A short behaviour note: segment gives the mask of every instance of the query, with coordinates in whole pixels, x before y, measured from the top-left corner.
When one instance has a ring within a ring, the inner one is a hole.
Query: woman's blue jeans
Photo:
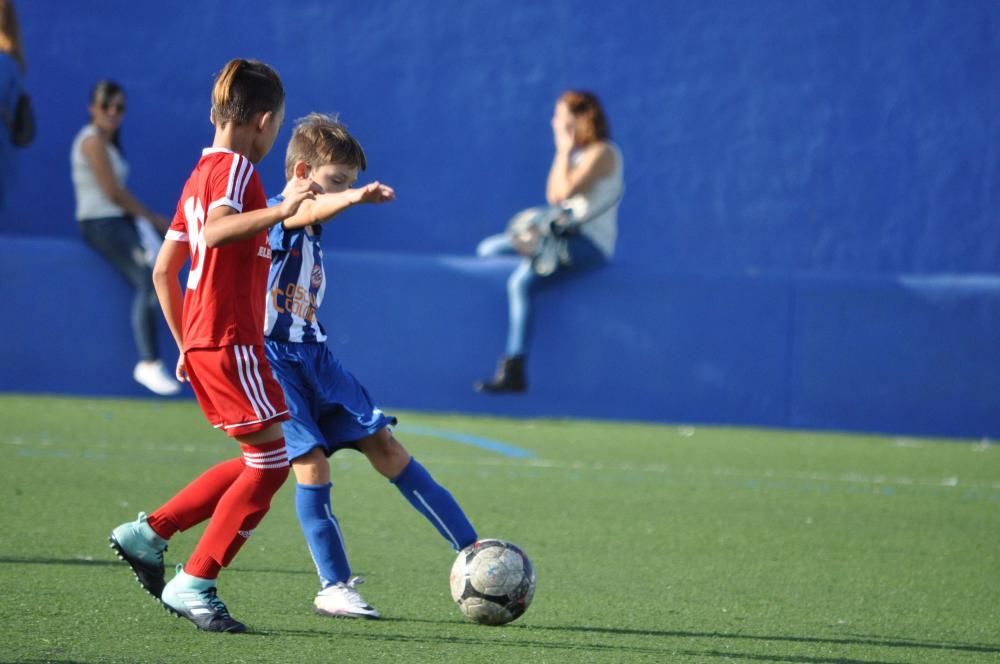
[[[152,271],[147,261],[145,250],[140,241],[134,220],[128,217],[111,217],[85,220],[80,221],[81,234],[87,243],[116,268],[134,290],[131,311],[131,326],[140,359],[146,361],[158,359],[157,340],[157,328],[158,302],[152,282]]]
[[[556,284],[574,275],[605,265],[608,260],[591,241],[581,234],[568,237],[568,247],[571,260],[571,265],[560,266],[550,275],[543,277],[533,271],[530,258],[522,258],[508,279],[507,284],[509,312],[507,341],[505,354],[509,357],[524,355],[528,348],[531,326],[531,294],[540,288]],[[477,256],[488,257],[517,254],[507,233],[486,237],[477,247]]]

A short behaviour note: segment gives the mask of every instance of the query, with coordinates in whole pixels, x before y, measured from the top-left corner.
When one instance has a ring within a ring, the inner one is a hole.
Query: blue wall
[[[503,338],[505,283],[511,262],[449,255],[351,252],[327,254],[330,287],[321,315],[332,349],[384,407],[526,416],[563,415],[590,418],[741,424],[995,438],[1000,436],[1000,359],[995,339],[1000,323],[1000,276],[934,277],[759,277],[669,274],[620,264],[539,294],[538,331],[528,365],[530,396],[486,396],[472,392],[472,382],[488,373]],[[0,298],[33,326],[0,325],[0,390],[141,396],[144,390],[130,380],[135,353],[127,324],[129,296],[125,285],[90,250],[74,240],[8,239],[0,246]],[[163,343],[171,365],[176,357],[164,328]],[[38,297],[38,273],[46,274],[45,297]]]
[[[328,228],[327,247],[337,251],[328,312],[335,348],[387,405],[444,410],[722,422],[975,436],[1000,434],[1000,355],[994,342],[1000,304],[1000,237],[996,225],[1000,169],[1000,2],[935,0],[552,0],[377,0],[356,5],[309,0],[229,3],[182,0],[165,11],[157,4],[104,0],[85,16],[79,3],[32,0],[18,3],[39,124],[38,143],[19,154],[20,188],[0,216],[4,247],[0,296],[19,305],[5,311],[0,389],[138,394],[128,375],[133,358],[124,286],[78,241],[68,169],[69,142],[85,120],[88,90],[102,76],[119,80],[130,94],[123,140],[133,169],[131,188],[155,207],[168,213],[201,148],[211,140],[208,110],[212,76],[232,56],[258,57],[275,65],[287,83],[289,119],[313,110],[338,111],[367,148],[369,174],[397,187],[398,203],[354,211]],[[469,392],[470,382],[488,371],[503,341],[505,264],[470,260],[475,244],[521,208],[541,202],[551,151],[549,119],[554,98],[567,87],[587,87],[602,95],[626,160],[627,194],[622,206],[618,265],[571,285],[563,296],[544,292],[529,398],[486,400]],[[287,125],[261,168],[268,192],[280,188]],[[68,323],[76,336],[53,352],[47,326]],[[32,294],[38,269],[48,276],[44,298]],[[17,319],[38,321],[39,335],[23,335]]]
[[[286,80],[289,118],[314,110],[339,111],[370,152],[370,176],[392,183],[400,193],[398,205],[362,212],[363,223],[339,225],[332,237],[343,248],[470,254],[479,238],[498,229],[515,210],[541,202],[551,150],[549,119],[554,98],[566,87],[591,87],[603,97],[625,156],[628,193],[622,208],[621,259],[677,271],[994,272],[1000,260],[994,213],[1000,206],[1000,4],[991,0],[550,0],[377,0],[355,4],[319,0],[226,2],[179,0],[167,12],[159,3],[101,0],[88,15],[77,2],[34,0],[19,3],[29,67],[28,80],[39,107],[40,142],[21,156],[21,191],[0,224],[0,232],[74,234],[67,156],[70,140],[84,120],[88,89],[99,77],[114,77],[130,92],[124,135],[137,191],[161,210],[173,210],[180,187],[212,131],[207,118],[212,76],[230,56],[254,56],[273,63]],[[275,153],[262,164],[268,192],[282,186],[281,157]]]

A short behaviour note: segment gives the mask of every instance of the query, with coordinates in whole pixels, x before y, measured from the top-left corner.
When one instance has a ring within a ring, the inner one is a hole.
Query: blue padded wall
[[[330,284],[321,315],[333,350],[383,406],[419,410],[834,429],[971,437],[1000,436],[1000,359],[995,339],[1000,319],[1000,277],[771,277],[741,278],[644,272],[616,265],[539,294],[535,346],[528,363],[530,390],[526,396],[489,396],[473,393],[472,381],[489,374],[503,342],[506,320],[505,279],[513,263],[502,258],[484,261],[462,256],[332,252],[327,257]],[[0,246],[0,298],[19,314],[0,327],[0,391],[146,396],[130,377],[136,354],[128,328],[129,295],[123,282],[80,242],[7,238]],[[164,328],[163,344],[171,363],[176,357]],[[45,298],[37,297],[38,275],[45,274]]]
[[[995,340],[998,311],[1000,145],[1000,2],[938,0],[621,0],[379,0],[348,6],[321,0],[220,2],[141,3],[113,0],[87,5],[57,0],[18,2],[39,129],[37,143],[17,155],[19,187],[0,213],[0,293],[10,305],[4,318],[0,389],[134,395],[127,289],[76,235],[68,162],[70,141],[86,119],[87,92],[98,78],[115,78],[129,93],[123,137],[135,191],[155,208],[169,213],[202,147],[212,140],[207,111],[213,74],[232,56],[258,57],[275,65],[286,83],[289,119],[316,110],[339,112],[368,150],[370,178],[395,185],[400,200],[392,205],[353,210],[325,234],[336,280],[325,312],[337,350],[386,405],[441,410],[720,422],[979,436],[998,434],[1000,357]],[[604,99],[627,166],[618,258],[614,267],[539,296],[538,332],[530,359],[531,397],[486,400],[470,392],[471,381],[488,373],[504,341],[504,281],[509,264],[472,260],[474,246],[518,209],[541,202],[551,153],[549,119],[554,97],[569,86],[593,89]],[[260,170],[269,193],[280,189],[287,124]]]
[[[126,281],[81,241],[4,237],[0,244],[0,296],[7,305],[0,336],[0,391],[8,391],[137,396],[150,395],[132,380],[132,370],[138,357],[129,322],[131,293]],[[164,321],[159,328],[159,344],[167,365],[172,368],[178,359],[175,345]]]

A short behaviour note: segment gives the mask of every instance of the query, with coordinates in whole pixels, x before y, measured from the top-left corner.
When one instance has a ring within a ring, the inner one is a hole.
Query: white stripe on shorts
[[[266,394],[256,357],[251,346],[234,346],[234,353],[240,380],[246,395],[258,418],[264,420],[272,418],[277,414],[277,410],[270,402]]]
[[[278,416],[287,414],[290,412],[286,409],[270,417],[227,425],[219,424],[212,425],[217,428],[222,428],[226,430],[259,424],[273,419]]]

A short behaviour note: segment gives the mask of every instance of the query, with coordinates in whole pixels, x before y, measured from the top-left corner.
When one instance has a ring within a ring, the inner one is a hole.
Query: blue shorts
[[[273,373],[283,389],[291,419],[282,423],[289,459],[293,460],[306,454],[318,447],[328,456],[342,448],[354,448],[357,441],[371,435],[388,426],[396,424],[396,418],[386,415],[374,405],[366,389],[340,363],[323,343],[289,343],[265,340],[265,351]]]

